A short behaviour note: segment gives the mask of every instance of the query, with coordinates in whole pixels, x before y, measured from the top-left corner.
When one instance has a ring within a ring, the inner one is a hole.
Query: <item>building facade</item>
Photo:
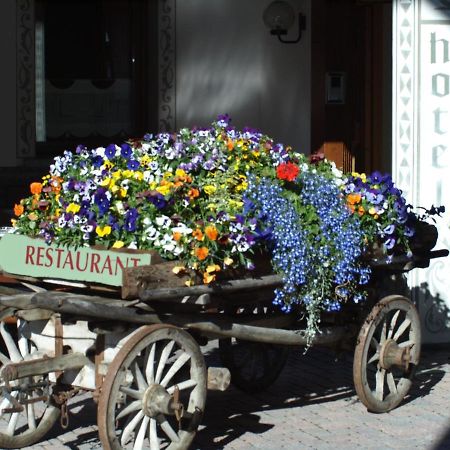
[[[91,0],[3,0],[0,4],[0,45],[4,66],[0,88],[5,114],[1,124],[3,144],[1,161],[4,196],[0,205],[6,216],[33,177],[45,170],[51,157],[79,144],[105,145],[149,132],[172,130],[191,125],[207,126],[218,114],[229,113],[237,127],[251,126],[304,153],[315,151],[326,141],[340,141],[354,154],[358,171],[383,170],[391,173],[411,204],[420,206],[443,205],[450,211],[450,48],[450,8],[448,0],[288,0],[295,12],[305,17],[305,27],[298,42],[283,43],[264,26],[263,17],[271,0]],[[410,274],[410,287],[422,313],[426,340],[431,342],[449,340],[450,264],[446,259],[433,261],[429,269]],[[438,223],[440,233],[439,248],[450,248],[449,211]],[[295,21],[284,40],[295,41],[300,24]]]

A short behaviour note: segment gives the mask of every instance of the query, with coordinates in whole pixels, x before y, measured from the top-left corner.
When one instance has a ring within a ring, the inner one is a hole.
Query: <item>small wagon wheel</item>
[[[269,344],[249,341],[233,338],[225,338],[219,340],[219,350],[222,363],[230,370],[231,378],[231,383],[241,390],[253,393],[261,391],[270,386],[279,376],[287,361],[289,353],[289,347],[284,345]],[[237,309],[233,314],[260,314],[269,315],[277,312],[274,306],[258,305],[248,305]]]
[[[410,389],[415,370],[419,362],[421,341],[420,326],[420,320],[415,307],[408,298],[396,294],[382,298],[373,308],[360,331],[355,350],[353,372],[355,388],[359,398],[369,411],[379,413],[388,411],[396,407],[403,399]]]
[[[181,450],[188,448],[194,437],[204,410],[206,399],[206,369],[203,356],[196,341],[185,331],[169,325],[154,325],[139,328],[122,347],[110,365],[102,386],[98,410],[98,425],[100,439],[105,449],[138,448]]]
[[[9,382],[9,386],[3,386],[0,396],[0,448],[20,448],[32,445],[42,439],[53,426],[60,415],[60,410],[58,406],[51,402],[51,386],[47,374],[23,378]],[[33,342],[21,334],[21,319],[16,323],[10,323],[0,322],[0,332],[2,340],[2,348],[0,352],[0,367],[10,363],[14,363],[35,358],[37,350]]]

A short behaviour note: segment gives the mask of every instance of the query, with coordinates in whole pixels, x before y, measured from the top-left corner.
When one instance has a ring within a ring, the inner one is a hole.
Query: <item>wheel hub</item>
[[[145,415],[154,419],[158,414],[173,415],[178,415],[183,409],[183,405],[173,396],[168,393],[164,387],[158,384],[153,384],[146,389],[142,401],[142,409]]]
[[[382,346],[380,352],[380,356],[379,361],[382,368],[387,370],[394,366],[402,368],[406,371],[408,370],[410,362],[410,347],[400,347],[395,340],[391,339],[387,339]]]

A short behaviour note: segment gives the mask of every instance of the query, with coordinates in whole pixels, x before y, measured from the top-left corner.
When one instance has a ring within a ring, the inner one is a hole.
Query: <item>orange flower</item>
[[[59,193],[61,190],[61,183],[63,180],[62,178],[55,176],[51,178],[50,184],[53,192]]]
[[[199,197],[199,190],[195,188],[191,188],[188,192],[188,195],[191,200],[193,200],[195,198]]]
[[[365,214],[365,211],[363,206],[359,206],[358,211],[359,216],[361,216]]]
[[[192,236],[199,241],[202,241],[204,238],[203,234],[201,230],[197,228],[197,229],[192,232]]]
[[[347,196],[347,203],[351,205],[353,205],[359,203],[361,200],[361,195],[359,194],[352,193]]]
[[[228,151],[229,149],[230,151],[234,148],[234,144],[232,140],[230,139],[228,139],[227,144]]]
[[[42,183],[36,182],[34,182],[30,184],[30,190],[33,195],[39,195],[42,191],[42,187],[43,189]]]
[[[195,255],[198,259],[202,261],[203,260],[208,256],[209,252],[208,248],[206,247],[195,248]]]
[[[180,232],[173,232],[173,239],[178,242],[181,239],[182,235]]]
[[[24,209],[23,205],[19,204],[15,204],[14,207],[14,214],[18,217],[22,215],[24,211]]]
[[[205,228],[205,233],[208,238],[213,241],[214,241],[217,239],[218,235],[218,230],[212,225],[210,225]]]

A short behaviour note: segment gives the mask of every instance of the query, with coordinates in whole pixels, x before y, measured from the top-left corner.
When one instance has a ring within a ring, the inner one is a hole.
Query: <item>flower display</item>
[[[407,205],[402,193],[395,185],[390,175],[375,172],[368,176],[364,174],[352,173],[348,178],[344,188],[348,207],[352,213],[359,216],[362,227],[365,231],[365,239],[368,244],[380,243],[388,254],[392,254],[397,249],[404,251],[409,251],[409,241],[414,233],[414,224],[417,216],[411,211],[411,206]]]
[[[307,313],[309,339],[316,333],[322,310],[338,310],[345,301],[360,302],[364,297],[364,286],[370,278],[370,269],[361,257],[367,246],[381,240],[387,253],[401,247],[408,250],[408,238],[414,232],[409,223],[409,211],[405,201],[388,176],[375,173],[367,177],[363,174],[344,174],[331,162],[309,158],[253,129],[236,130],[227,115],[222,115],[208,128],[184,128],[175,133],[162,133],[90,150],[79,145],[74,152],[66,151],[54,160],[47,175],[30,186],[30,196],[15,204],[13,224],[17,233],[43,237],[46,242],[74,246],[102,245],[109,248],[135,248],[156,250],[164,259],[181,261],[172,272],[195,274],[186,284],[199,280],[206,284],[213,283],[226,271],[233,269],[250,270],[255,267],[255,252],[262,251],[270,255],[274,271],[282,276],[283,286],[275,291],[274,303],[287,313],[295,309]]]

